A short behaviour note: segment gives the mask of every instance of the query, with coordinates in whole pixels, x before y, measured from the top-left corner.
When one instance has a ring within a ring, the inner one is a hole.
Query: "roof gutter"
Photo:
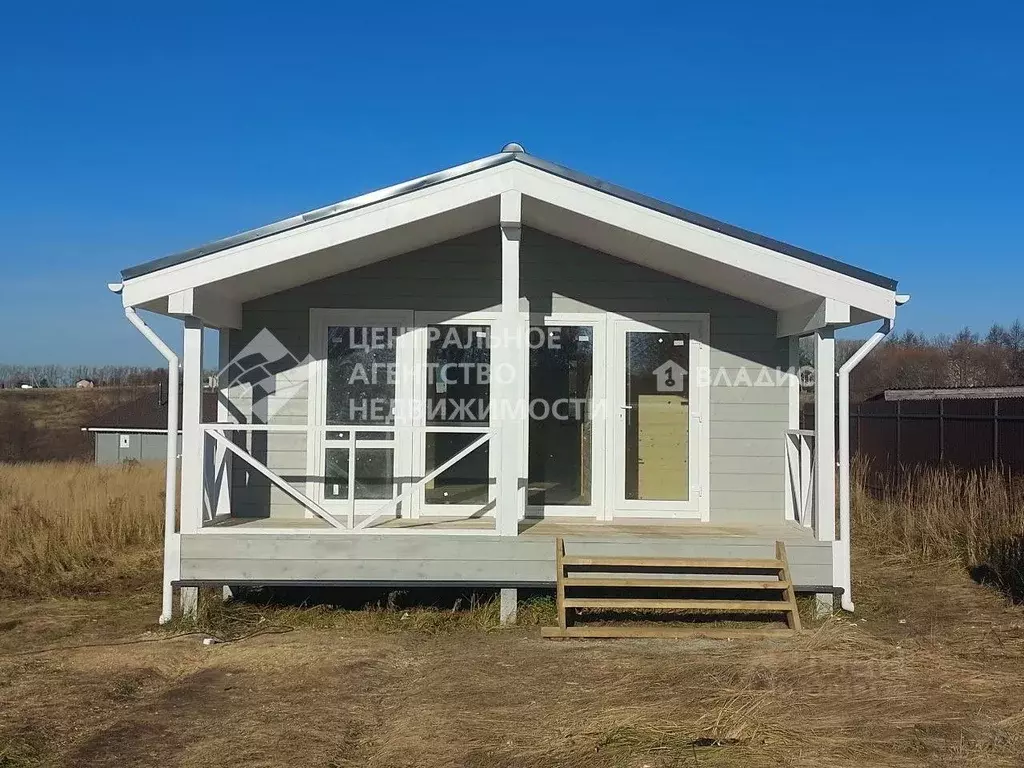
[[[179,408],[179,358],[167,345],[138,315],[134,307],[125,307],[124,311],[127,319],[160,353],[168,363],[168,389],[167,438],[164,525],[164,572],[161,615],[159,620],[162,625],[172,620],[173,600],[172,578],[176,573],[180,562],[175,562],[177,551],[176,529],[177,507],[177,431]]]
[[[851,490],[850,463],[850,404],[849,387],[850,373],[894,328],[894,319],[884,319],[878,330],[838,369],[839,508],[839,536],[833,556],[836,587],[842,587],[841,605],[844,610],[853,612],[855,607],[852,596],[851,579],[852,574],[851,559]],[[909,301],[910,295],[896,295],[897,308]]]

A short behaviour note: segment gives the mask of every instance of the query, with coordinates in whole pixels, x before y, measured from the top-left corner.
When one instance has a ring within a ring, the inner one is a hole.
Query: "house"
[[[848,401],[848,370],[891,329],[900,298],[893,280],[662,202],[538,158],[512,143],[496,154],[125,270],[111,289],[120,294],[127,318],[168,359],[173,393],[180,360],[137,314],[142,309],[183,319],[180,527],[175,525],[175,451],[169,451],[163,621],[170,619],[172,587],[181,587],[183,608],[194,611],[197,588],[208,584],[475,585],[501,588],[503,617],[513,617],[517,589],[554,584],[554,536],[565,536],[567,552],[766,558],[785,541],[796,587],[829,605],[837,594],[851,611],[847,434],[839,426],[840,505],[836,530],[836,376],[816,378],[817,431],[799,430],[798,337],[812,336],[818,370],[835,370],[834,330],[875,320],[880,328],[838,373],[840,414]],[[219,329],[220,399],[215,422],[201,415],[203,328]]]
[[[91,389],[96,387],[95,383],[92,379],[83,378],[75,382],[75,388],[80,389]]]
[[[167,457],[167,424],[168,400],[163,386],[140,387],[135,396],[115,406],[97,417],[94,425],[82,427],[82,431],[92,433],[94,440],[95,464],[117,464],[126,461],[165,461]],[[202,405],[204,422],[216,420],[217,406],[217,395],[215,391],[203,391]],[[176,454],[180,456],[180,415],[178,424],[179,438],[176,444]]]

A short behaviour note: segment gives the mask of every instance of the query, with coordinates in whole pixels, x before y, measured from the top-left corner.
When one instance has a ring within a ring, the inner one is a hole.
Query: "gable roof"
[[[362,195],[178,253],[153,260],[122,270],[121,279],[129,280],[314,222],[340,215],[354,210],[508,163],[517,162],[575,183],[707,229],[780,253],[888,290],[895,290],[897,285],[895,280],[834,259],[688,210],[582,173],[529,154],[517,144],[510,144],[497,154]]]

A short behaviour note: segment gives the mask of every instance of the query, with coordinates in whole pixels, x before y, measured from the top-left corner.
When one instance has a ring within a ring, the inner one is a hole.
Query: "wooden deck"
[[[564,537],[567,553],[578,556],[773,558],[776,540],[787,543],[793,582],[799,591],[817,591],[832,584],[832,543],[815,541],[809,530],[787,522],[769,526],[711,525],[693,521],[645,520],[606,522],[548,518],[521,522],[519,537],[499,537],[490,532],[491,520],[425,520],[389,521],[375,530],[354,535],[334,530],[319,520],[229,520],[195,534],[181,535],[181,584],[254,584],[548,587],[555,585],[555,537]],[[416,527],[418,532],[403,535],[395,528]]]

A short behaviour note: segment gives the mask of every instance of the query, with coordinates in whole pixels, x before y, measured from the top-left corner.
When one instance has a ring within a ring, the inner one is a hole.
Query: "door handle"
[[[635,406],[631,405],[620,405],[621,410],[631,410],[635,408]]]

